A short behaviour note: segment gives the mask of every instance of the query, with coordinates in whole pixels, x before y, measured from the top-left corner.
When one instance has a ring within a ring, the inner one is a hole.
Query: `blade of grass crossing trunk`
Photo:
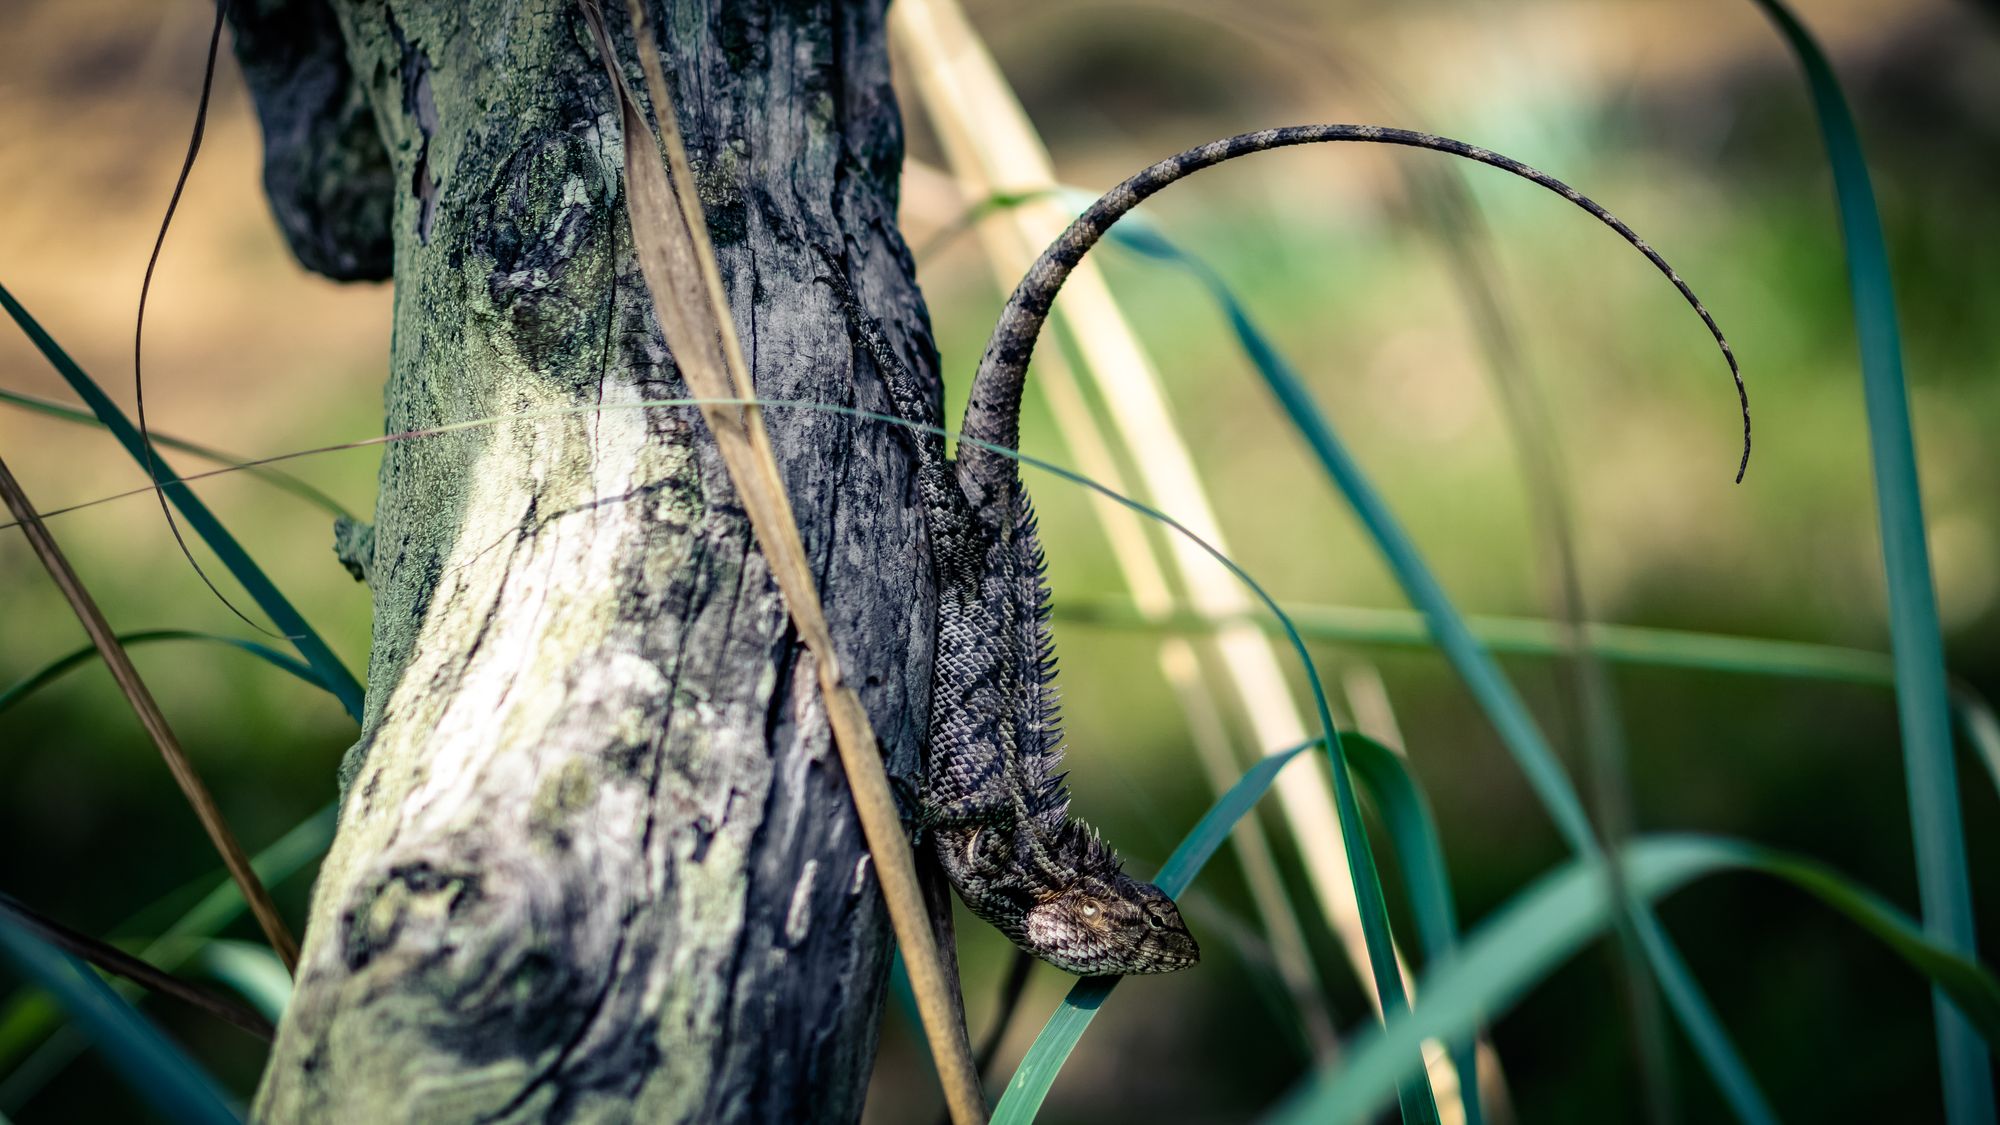
[[[151,464],[167,497],[243,588],[333,691],[352,718],[361,721],[364,694],[359,683],[223,525],[156,451],[149,448],[137,429],[115,403],[61,347],[5,288],[0,286],[0,304],[70,386],[141,467]]]
[[[966,193],[974,200],[998,191],[1039,191],[1053,182],[1045,150],[991,57],[953,0],[908,0],[891,8],[892,30],[914,64],[914,78],[955,171],[979,185]],[[1200,539],[1221,544],[1220,528],[1148,363],[1100,281],[1085,273],[1065,294],[1073,311],[1084,301],[1091,311],[1077,322],[1114,326],[1078,339],[1091,358],[1089,367],[1153,500],[1187,518]],[[1330,746],[1335,815],[1326,817],[1325,789],[1298,775],[1282,786],[1286,810],[1314,858],[1338,854],[1341,862],[1308,865],[1330,919],[1355,921],[1340,928],[1357,966],[1366,961],[1376,1000],[1385,1011],[1406,1004],[1386,917],[1380,909],[1379,880],[1367,852],[1344,763]],[[1301,733],[1300,712],[1278,667],[1273,647],[1247,629],[1217,638],[1229,680],[1245,704],[1242,713],[1262,746],[1293,743]],[[1211,609],[1241,607],[1241,592],[1216,573],[1188,543],[1172,542],[1170,549],[1191,596]],[[1433,1120],[1437,1111],[1428,1077],[1403,1093],[1406,1120]],[[1059,232],[1064,219],[1058,205],[1045,228],[1027,236],[1031,252]],[[1315,705],[1322,729],[1331,730],[1331,721],[1315,684]],[[1039,208],[1030,204],[1013,213],[1025,222],[1034,219]]]
[[[287,473],[259,466],[246,468],[254,475],[338,517],[355,518],[354,514],[337,500],[320,489]],[[105,428],[105,423],[90,412],[0,387],[0,402],[69,422]],[[151,440],[156,447],[186,452],[221,465],[242,466],[246,459],[212,447],[151,430]]]

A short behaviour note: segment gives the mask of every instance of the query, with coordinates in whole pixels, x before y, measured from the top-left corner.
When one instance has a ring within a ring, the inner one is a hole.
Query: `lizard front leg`
[[[987,492],[986,507],[977,513],[944,455],[934,402],[864,310],[831,255],[821,252],[854,332],[883,377],[899,417],[923,427],[913,432],[938,594],[937,645],[919,822],[952,886],[968,907],[1028,953],[1079,974],[1164,972],[1195,963],[1199,950],[1172,902],[1156,888],[1126,876],[1114,852],[1087,826],[1072,819],[1056,765],[1061,751],[1051,683],[1054,667],[1046,623],[1043,569],[1031,506],[1011,474],[1004,493]]]

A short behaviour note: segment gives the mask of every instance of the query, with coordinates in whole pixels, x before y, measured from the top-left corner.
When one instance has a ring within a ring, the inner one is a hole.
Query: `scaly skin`
[[[1009,299],[973,381],[958,460],[947,462],[939,433],[912,430],[940,597],[931,719],[918,817],[955,889],[971,909],[1030,954],[1079,975],[1162,973],[1194,964],[1200,953],[1173,903],[1156,887],[1124,875],[1120,859],[1087,824],[1070,817],[1068,795],[1056,770],[1061,754],[1043,566],[1033,511],[1015,460],[986,446],[1015,449],[1026,367],[1053,299],[1073,268],[1110,226],[1144,199],[1193,172],[1256,151],[1316,142],[1367,141],[1436,150],[1494,166],[1554,191],[1617,232],[1667,276],[1707,326],[1728,362],[1744,415],[1743,466],[1748,464],[1750,429],[1747,398],[1733,353],[1714,320],[1666,261],[1616,217],[1569,186],[1515,160],[1448,138],[1386,127],[1338,124],[1297,126],[1239,135],[1200,146],[1153,165],[1103,195],[1042,254]],[[831,279],[901,418],[931,428],[938,424],[936,406],[851,293],[839,264],[828,255]]]
[[[1172,900],[1155,887],[1124,874],[1120,859],[1087,824],[1069,817],[1061,776],[1052,772],[1060,753],[1043,566],[1028,496],[1017,487],[1009,504],[992,509],[1006,521],[997,525],[976,514],[954,476],[939,433],[923,428],[909,432],[917,451],[919,492],[926,507],[939,598],[936,664],[923,782],[915,819],[966,906],[1028,953],[1080,976],[1168,972],[1196,963],[1200,952]],[[825,255],[849,321],[883,376],[898,416],[924,427],[937,426],[936,406],[854,296],[837,261]]]

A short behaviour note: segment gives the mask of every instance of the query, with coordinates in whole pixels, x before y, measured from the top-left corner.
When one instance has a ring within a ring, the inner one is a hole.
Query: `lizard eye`
[[[1099,908],[1095,903],[1085,902],[1080,907],[1080,913],[1085,917],[1095,917],[1099,912]]]
[[[1149,927],[1155,930],[1163,929],[1163,925],[1158,917],[1149,913],[1145,918]]]

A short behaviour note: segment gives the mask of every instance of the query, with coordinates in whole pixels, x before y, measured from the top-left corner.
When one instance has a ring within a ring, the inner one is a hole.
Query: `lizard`
[[[1034,512],[1014,459],[1027,366],[1054,297],[1078,262],[1118,218],[1161,189],[1199,170],[1251,153],[1306,143],[1361,141],[1430,149],[1488,164],[1557,193],[1617,232],[1668,278],[1703,321],[1728,362],[1744,420],[1739,482],[1751,449],[1748,401],[1737,360],[1714,318],[1666,260],[1612,213],[1561,181],[1514,159],[1450,138],[1385,126],[1330,124],[1293,126],[1237,135],[1199,146],[1149,166],[1099,197],[1043,252],[1010,295],[974,376],[956,461],[947,460],[936,402],[862,307],[834,254],[817,246],[851,327],[885,383],[895,414],[910,424],[939,600],[930,720],[915,818],[953,887],[972,912],[1031,955],[1080,976],[1170,972],[1197,963],[1200,949],[1172,900],[1157,887],[1126,874],[1118,855],[1087,822],[1071,816],[1069,795],[1057,767],[1062,753],[1045,567]]]

